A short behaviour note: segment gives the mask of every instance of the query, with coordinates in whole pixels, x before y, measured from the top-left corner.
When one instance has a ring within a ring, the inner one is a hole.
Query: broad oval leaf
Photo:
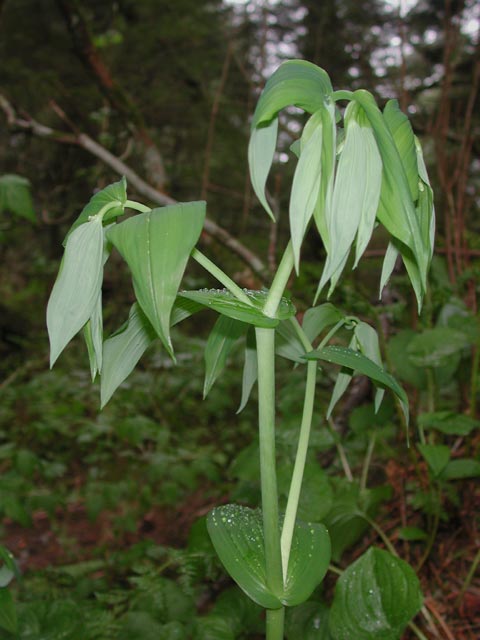
[[[399,558],[381,549],[372,547],[348,567],[337,582],[329,619],[330,630],[335,640],[400,640],[407,624],[420,610],[423,600],[418,579],[411,566]]]
[[[222,563],[229,574],[246,594],[255,602],[264,608],[273,609],[281,608],[282,604],[279,595],[274,594],[267,585],[262,518],[261,512],[237,505],[230,504],[213,509],[207,517],[207,528],[216,551]]]
[[[407,355],[410,362],[417,367],[431,367],[436,368],[448,365],[453,356],[457,356],[461,350],[469,345],[468,337],[462,332],[448,327],[436,327],[431,329],[427,329],[413,338],[407,348]]]
[[[399,399],[408,424],[409,409],[408,411],[408,399],[405,392],[393,377],[371,360],[359,352],[349,348],[332,345],[322,349],[318,349],[306,354],[305,359],[322,360],[342,366],[367,376],[378,385],[388,388],[393,391]]]
[[[244,323],[225,316],[220,316],[217,320],[210,334],[206,344],[204,353],[206,370],[203,393],[203,397],[205,398],[216,380],[221,373],[226,364],[226,360],[236,342],[248,329],[248,325]]]
[[[30,190],[30,183],[28,179],[14,174],[5,174],[0,177],[0,213],[8,211],[16,215],[27,219],[32,222],[36,222],[36,218]]]
[[[324,525],[316,523],[297,521],[294,529],[286,579],[284,587],[284,592],[281,599],[283,604],[290,606],[295,606],[307,600],[323,579],[329,566],[331,555],[331,546],[328,532]]]
[[[126,178],[122,177],[120,181],[111,184],[94,194],[71,227],[65,239],[64,245],[70,234],[77,228],[85,223],[92,217],[96,215],[104,208],[108,208],[108,212],[103,217],[103,221],[106,222],[124,214],[124,206],[127,200],[126,185],[127,187]]]
[[[277,115],[279,111],[288,106],[296,106],[309,113],[313,113],[321,107],[325,96],[331,94],[333,90],[329,76],[324,70],[312,63],[302,60],[290,60],[282,63],[270,77],[265,86],[256,107],[252,123],[252,130],[263,123],[268,123]]]
[[[445,445],[425,444],[417,444],[418,449],[427,463],[430,470],[434,477],[438,477],[448,464],[451,456],[451,452],[449,447]]]
[[[475,429],[480,429],[480,421],[462,413],[456,413],[448,411],[439,411],[441,412],[425,413],[418,416],[418,422],[423,428],[432,429],[448,435],[467,436]]]
[[[50,341],[50,366],[52,366],[65,347],[75,334],[79,332],[91,316],[97,303],[103,277],[103,254],[104,242],[102,222],[99,218],[95,217],[77,228],[68,238],[58,276],[51,293],[47,308],[47,325]]]
[[[101,378],[101,407],[104,407],[120,384],[128,377],[148,347],[157,337],[156,333],[140,307],[136,302],[131,308],[127,322],[104,342],[103,349],[103,364]]]
[[[132,273],[134,289],[138,302],[169,353],[173,358],[173,348],[170,337],[170,318],[172,310],[188,259],[200,235],[205,217],[205,201],[181,203],[151,210],[128,219],[112,228],[108,233],[108,237],[126,261]]]
[[[185,298],[214,310],[221,314],[257,327],[268,328],[273,328],[277,326],[280,321],[289,318],[295,314],[295,307],[288,299],[282,298],[275,317],[266,316],[263,312],[263,308],[268,292],[266,291],[244,290],[251,301],[251,306],[238,300],[232,293],[225,289],[205,289],[196,291],[182,291],[178,294],[180,298]]]

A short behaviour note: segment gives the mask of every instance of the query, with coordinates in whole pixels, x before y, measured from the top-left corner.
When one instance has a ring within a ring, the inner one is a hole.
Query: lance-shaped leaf
[[[276,340],[275,349],[276,353],[282,357],[293,361],[299,364],[305,364],[303,357],[305,355],[306,351],[298,336],[293,324],[291,320],[287,320],[278,324],[276,328]]]
[[[327,252],[330,250],[330,241],[327,223],[331,215],[330,211],[331,207],[337,151],[337,130],[335,116],[335,103],[328,97],[326,97],[324,107],[321,111],[322,121],[322,144],[321,159],[320,182],[320,190],[313,214],[318,231]]]
[[[326,418],[329,419],[335,407],[347,389],[353,377],[354,372],[349,369],[339,371],[332,392],[326,414]],[[357,352],[357,340],[354,334],[347,348]]]
[[[380,299],[384,288],[388,282],[395,267],[397,259],[399,255],[399,251],[395,246],[392,241],[390,241],[385,254],[383,263],[382,267],[382,271],[380,280],[379,295]]]
[[[246,332],[248,325],[244,323],[225,316],[220,316],[214,326],[207,341],[204,354],[206,371],[205,374],[203,397],[205,398],[216,380],[226,365],[226,360],[237,340]]]
[[[103,333],[102,300],[101,289],[90,318],[84,327],[84,336],[87,347],[92,381],[94,381],[97,373],[101,373],[102,367]]]
[[[383,163],[383,174],[379,208],[377,212],[377,217],[380,221],[394,237],[411,250],[412,257],[417,262],[422,290],[418,296],[419,307],[426,287],[426,278],[428,263],[429,251],[423,240],[417,214],[412,198],[408,181],[403,163],[391,132],[383,115],[378,108],[372,95],[363,89],[354,92],[353,97],[363,108],[372,126]]]
[[[282,63],[270,77],[265,86],[256,107],[252,123],[252,130],[261,124],[270,122],[277,115],[279,111],[288,106],[296,106],[312,114],[322,106],[325,96],[332,93],[332,85],[327,73],[319,67],[309,62],[301,60],[291,60]]]
[[[246,290],[245,292],[252,304],[250,305],[237,299],[232,293],[225,289],[211,289],[209,290],[187,291],[182,291],[178,294],[180,298],[185,298],[214,310],[221,314],[240,321],[256,326],[266,328],[273,328],[277,326],[280,321],[289,318],[295,314],[295,307],[288,299],[282,298],[274,318],[263,314],[263,308],[268,292],[264,291]]]
[[[344,318],[344,314],[331,303],[324,303],[324,304],[308,309],[305,313],[303,318],[302,327],[311,343],[329,326],[335,325],[338,322]]]
[[[47,308],[47,325],[50,341],[50,365],[52,366],[65,347],[75,334],[79,332],[91,316],[97,303],[103,276],[103,254],[104,242],[102,222],[99,218],[95,217],[77,228],[68,238],[58,276],[51,293]]]
[[[377,331],[370,325],[364,322],[359,322],[355,327],[354,331],[358,346],[360,351],[381,368],[383,367],[380,346]],[[378,388],[375,395],[374,405],[375,407],[375,412],[378,412],[384,395],[384,388]]]
[[[433,192],[431,188],[429,179],[423,156],[421,145],[417,137],[414,138],[416,152],[419,178],[419,193],[417,205],[417,211],[422,231],[422,235],[428,247],[429,253],[429,261],[431,261],[434,246],[435,224],[435,212],[433,198]]]
[[[398,398],[400,402],[407,421],[409,413],[408,406],[408,399],[405,392],[393,377],[371,360],[359,352],[349,348],[332,345],[308,353],[305,358],[309,360],[322,360],[342,366],[367,376],[376,384],[390,389]]]
[[[407,624],[420,610],[423,600],[418,579],[412,567],[402,560],[386,551],[372,547],[346,569],[337,582],[329,619],[330,630],[335,640],[400,640]]]
[[[251,134],[248,151],[248,156],[250,175],[252,186],[260,202],[272,219],[276,220],[268,202],[266,197],[265,188],[269,172],[272,164],[276,146],[278,127],[278,119],[274,118],[270,123],[254,128]]]
[[[36,218],[30,190],[30,183],[28,179],[14,174],[5,174],[0,177],[0,213],[7,211],[24,218],[28,219],[32,222],[36,222]]]
[[[127,198],[126,188],[127,184],[124,176],[120,181],[111,184],[94,194],[71,227],[64,242],[75,229],[89,220],[92,216],[96,215],[103,209],[107,208],[108,210],[103,217],[103,221],[106,222],[124,214],[124,208]]]
[[[354,101],[348,105],[345,115],[345,125],[346,129],[345,142],[339,161],[332,197],[332,203],[328,212],[327,221],[329,244],[329,251],[324,271],[319,285],[320,289],[335,274],[332,284],[336,282],[344,266],[355,237],[359,233],[357,241],[357,261],[368,243],[373,227],[380,195],[382,169],[381,160],[374,135],[362,109]]]
[[[294,175],[291,193],[289,212],[291,238],[296,271],[299,272],[300,250],[302,242],[319,196],[321,172],[322,138],[323,122],[321,109],[311,117],[304,129],[301,140],[301,154]]]
[[[155,331],[138,304],[134,303],[131,308],[127,322],[104,342],[103,349],[103,364],[101,378],[101,407],[104,407],[120,384],[128,377],[150,344],[155,340],[157,336]]]
[[[416,202],[418,195],[418,180],[419,170],[417,162],[417,156],[415,144],[415,137],[409,119],[401,110],[397,100],[390,100],[386,103],[383,114],[386,124],[391,133],[401,159],[410,190],[412,202]]]
[[[241,399],[237,414],[243,410],[247,403],[254,385],[258,377],[258,369],[255,332],[252,326],[250,327],[247,333],[245,349],[245,356],[242,380],[242,390]]]
[[[173,358],[173,349],[170,337],[170,316],[189,256],[201,233],[205,216],[205,202],[182,203],[152,210],[133,217],[113,227],[108,233],[108,237],[126,261],[132,273],[134,289],[138,302],[169,353]]]

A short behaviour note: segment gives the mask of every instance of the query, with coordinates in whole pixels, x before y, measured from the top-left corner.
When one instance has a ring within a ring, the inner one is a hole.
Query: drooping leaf
[[[327,253],[330,251],[330,239],[329,235],[328,222],[331,218],[331,211],[332,199],[337,153],[337,129],[335,115],[335,103],[327,96],[325,100],[324,107],[321,111],[322,123],[322,147],[321,154],[320,187],[319,195],[313,213],[315,223]]]
[[[87,348],[89,358],[91,377],[93,382],[95,380],[97,373],[101,373],[102,367],[103,333],[102,298],[101,290],[100,291],[91,316],[84,327],[84,336]]]
[[[125,176],[119,181],[111,184],[94,194],[71,227],[64,241],[65,244],[69,236],[76,228],[85,223],[92,217],[96,215],[104,208],[108,208],[108,210],[103,218],[104,223],[124,214],[124,206],[127,199],[126,189],[127,185]]]
[[[128,377],[148,347],[157,337],[156,333],[148,320],[139,305],[135,303],[131,308],[128,320],[122,327],[105,341],[103,347],[103,363],[101,379],[101,407],[104,407],[120,384]]]
[[[375,329],[367,323],[360,321],[355,327],[354,331],[358,346],[361,352],[380,367],[383,367],[380,347],[378,335]],[[376,390],[375,399],[375,410],[378,411],[384,395],[384,389],[380,388]]]
[[[275,317],[266,316],[263,312],[263,308],[268,292],[266,291],[245,291],[251,302],[251,306],[235,298],[228,290],[222,289],[211,289],[209,290],[187,291],[181,291],[178,297],[188,299],[212,309],[223,315],[256,326],[266,328],[273,328],[277,326],[280,321],[289,318],[295,314],[295,308],[289,300],[282,298]]]
[[[18,623],[16,610],[12,595],[7,588],[0,588],[0,628],[5,630],[12,634],[16,634],[18,629]]]
[[[344,317],[343,313],[331,303],[324,303],[324,304],[308,309],[303,316],[302,327],[311,343],[328,327],[334,325]]]
[[[300,340],[290,319],[279,323],[276,328],[276,338],[275,349],[276,353],[282,357],[297,363],[304,364],[303,356],[305,355],[306,351]]]
[[[321,163],[323,132],[323,122],[321,110],[315,113],[306,124],[301,139],[301,155],[295,171],[292,186],[289,210],[290,231],[296,271],[299,273],[300,251],[303,240],[319,196],[321,173]]]
[[[249,143],[248,156],[250,175],[252,186],[260,202],[271,218],[276,220],[266,197],[265,188],[269,172],[272,164],[276,146],[278,126],[278,119],[274,118],[270,123],[254,128],[252,131]]]
[[[282,63],[270,77],[265,86],[256,107],[252,123],[252,130],[262,124],[270,122],[286,106],[296,106],[311,114],[318,110],[322,106],[325,96],[332,94],[332,85],[327,73],[319,67],[309,62],[302,60],[290,60]]]
[[[28,219],[32,222],[36,222],[36,217],[30,191],[30,183],[28,179],[14,174],[5,174],[0,177],[0,213],[7,211],[24,218]]]
[[[419,306],[421,305],[422,297],[426,287],[426,278],[430,252],[429,247],[425,245],[422,235],[417,214],[411,195],[408,180],[396,144],[384,117],[378,108],[372,95],[365,90],[356,90],[353,95],[354,99],[363,107],[373,129],[383,164],[383,174],[379,208],[377,212],[377,217],[390,233],[395,238],[410,249],[412,258],[418,266],[421,288],[420,292],[416,291]]]
[[[382,267],[382,271],[380,280],[379,295],[380,300],[382,295],[383,290],[389,281],[395,267],[399,254],[399,250],[397,249],[392,241],[390,241],[387,247]]]
[[[388,388],[393,391],[398,398],[400,402],[407,421],[409,413],[408,408],[408,399],[404,391],[399,385],[393,377],[371,360],[359,352],[349,348],[333,345],[312,351],[305,356],[306,359],[323,360],[351,369],[369,377],[376,384]]]
[[[256,348],[256,339],[254,330],[251,326],[247,332],[245,350],[245,357],[242,380],[242,392],[241,399],[237,414],[243,410],[247,403],[254,385],[258,377],[257,353]]]
[[[275,609],[282,607],[281,594],[274,594],[267,585],[262,520],[261,512],[237,505],[226,505],[213,509],[207,519],[207,527],[215,549],[222,563],[229,574],[242,590],[255,602],[264,608]]]
[[[173,358],[173,348],[170,337],[170,318],[172,310],[188,259],[201,233],[205,216],[205,202],[182,203],[152,210],[146,213],[137,215],[114,226],[108,233],[108,237],[126,261],[132,273],[134,289],[138,302],[169,353]]]
[[[372,129],[361,108],[354,101],[348,105],[345,115],[346,136],[344,146],[339,161],[333,189],[332,202],[327,221],[329,244],[329,251],[324,271],[319,286],[320,290],[331,278],[333,286],[340,275],[356,235],[360,233],[357,245],[357,261],[368,243],[373,228],[380,195],[382,164],[376,141]]]
[[[323,579],[327,571],[330,562],[331,554],[330,538],[327,530],[322,524],[298,521],[295,525],[283,595],[281,599],[283,604],[290,606],[295,606],[307,600]]]
[[[65,347],[75,334],[79,332],[92,315],[100,293],[103,276],[103,251],[104,243],[102,221],[94,217],[88,222],[77,228],[68,238],[62,263],[47,306],[47,324],[50,341],[50,365],[52,366]]]
[[[422,147],[417,137],[414,137],[419,177],[419,194],[417,206],[417,213],[420,219],[420,225],[422,230],[422,234],[427,243],[429,250],[429,259],[432,260],[434,246],[435,224],[435,211],[433,197],[433,192],[431,188],[429,179],[423,156]]]
[[[341,370],[338,374],[332,392],[326,414],[326,418],[329,419],[335,407],[347,389],[353,377],[354,372],[347,369],[348,370]],[[357,341],[354,334],[347,348],[357,351]]]
[[[401,110],[397,100],[393,99],[387,102],[384,108],[383,113],[385,121],[394,141],[401,159],[410,190],[411,198],[414,203],[418,197],[418,184],[419,168],[417,162],[417,153],[415,143],[415,137],[409,119]]]
[[[428,465],[434,477],[438,477],[446,467],[451,457],[451,452],[449,447],[445,445],[425,444],[417,444],[417,447]]]
[[[225,316],[220,316],[216,322],[210,334],[205,347],[205,363],[206,367],[203,395],[204,399],[225,366],[227,358],[237,340],[247,331],[248,325],[244,323]]]
[[[348,567],[337,582],[329,619],[330,632],[335,640],[399,640],[407,624],[420,610],[423,600],[418,579],[413,569],[406,562],[384,550],[372,547]]]

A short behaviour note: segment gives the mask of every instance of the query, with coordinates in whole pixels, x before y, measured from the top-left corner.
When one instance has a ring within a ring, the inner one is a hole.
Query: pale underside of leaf
[[[272,164],[276,146],[278,126],[278,119],[274,118],[269,124],[253,129],[249,142],[248,155],[251,182],[255,193],[260,202],[274,222],[275,218],[267,199],[265,189],[267,180]]]

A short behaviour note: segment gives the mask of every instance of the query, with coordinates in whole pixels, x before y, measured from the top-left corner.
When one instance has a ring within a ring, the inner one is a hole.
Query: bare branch
[[[85,133],[68,133],[56,130],[42,124],[28,116],[18,117],[12,104],[0,93],[0,108],[5,114],[9,127],[28,131],[39,137],[61,143],[74,145],[86,150],[120,175],[124,175],[129,183],[138,193],[153,203],[161,205],[175,204],[176,200],[154,188],[136,173],[132,168]],[[239,257],[258,277],[263,284],[268,280],[268,272],[264,264],[255,254],[223,228],[207,217],[204,226],[205,232]]]

